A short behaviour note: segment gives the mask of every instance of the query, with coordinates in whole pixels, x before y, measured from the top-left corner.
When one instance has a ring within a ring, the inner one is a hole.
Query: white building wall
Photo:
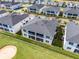
[[[42,39],[43,39],[43,43],[44,43],[51,45],[53,40],[53,38],[49,37],[52,39],[47,39],[45,35],[44,34],[44,38],[38,37]],[[24,33],[23,29],[21,29],[22,33],[22,36],[28,38],[29,38],[28,36],[28,34],[29,36],[28,31],[26,28],[27,31],[25,32]],[[35,35],[34,35],[35,37],[35,41],[37,36]],[[47,43],[46,40],[50,42]],[[26,34],[27,36],[23,35]]]
[[[39,11],[39,13],[44,12],[43,9],[47,7],[48,6],[46,6],[42,7]]]
[[[54,13],[58,16],[60,12],[61,11]]]
[[[55,14],[57,16],[58,16],[60,12],[54,11],[54,13],[49,13],[50,14],[54,15]],[[44,11],[40,11],[46,14],[47,15],[48,14],[47,12],[43,10]]]
[[[69,16],[68,13],[63,13],[63,16],[66,17],[76,17],[74,16]],[[79,13],[78,15],[77,13],[78,16],[75,18],[79,19]]]
[[[53,39],[54,38],[51,39],[47,39],[45,36],[44,38],[44,43],[48,44],[50,44],[51,46]],[[46,41],[46,40],[50,42],[48,43]]]
[[[74,45],[69,45],[69,43],[70,42],[66,41],[64,47],[65,50],[72,52],[74,52],[74,51],[76,48],[77,44],[75,42]],[[72,49],[67,49],[67,47],[70,47]]]
[[[23,27],[21,30],[23,38],[24,37],[30,38],[28,36],[28,32],[24,32],[23,29]],[[27,36],[24,35],[25,33],[26,35]]]
[[[17,33],[20,29],[21,31],[21,29],[24,25],[23,24],[24,22],[25,24],[28,19],[28,17],[26,17],[26,18],[15,25],[13,26],[14,32],[15,33]]]
[[[63,16],[66,17],[67,17],[67,14],[63,13]]]
[[[67,30],[66,32],[67,27],[66,25],[64,30],[65,32],[63,37],[64,37],[63,47],[63,49],[66,42],[66,36]]]
[[[78,20],[79,18],[79,12],[77,18]]]
[[[20,21],[19,23],[14,26],[13,25],[14,33],[16,33],[21,29],[22,23]]]

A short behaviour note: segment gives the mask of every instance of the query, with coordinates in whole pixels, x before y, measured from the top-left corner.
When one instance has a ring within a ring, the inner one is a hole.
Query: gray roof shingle
[[[15,2],[17,3],[7,2],[0,2],[0,4],[3,4],[9,7],[10,6],[15,5],[20,3]]]
[[[67,24],[66,35],[66,40],[70,42],[77,43],[79,43],[79,25],[75,24],[74,22],[71,22]]]
[[[28,17],[28,14],[21,14],[23,15],[17,14],[19,15],[12,13],[14,14],[10,14],[6,16],[0,18],[0,23],[7,24],[12,26],[16,24],[21,21],[27,17]]]
[[[40,9],[45,5],[39,4],[34,4],[31,6],[27,8],[35,8],[39,10]]]
[[[46,12],[49,11],[54,11],[59,12],[60,11],[60,7],[51,6],[48,6],[42,10]]]
[[[46,19],[48,20],[44,19],[42,19],[37,17],[36,19],[36,17],[33,19],[34,21],[28,23],[23,27],[24,29],[33,31],[39,33],[44,34],[50,36],[54,37],[52,36],[54,36],[57,24],[57,21],[54,19],[50,20]]]
[[[64,13],[68,14],[69,13],[75,14],[79,14],[79,9],[77,8],[65,8],[65,9]]]

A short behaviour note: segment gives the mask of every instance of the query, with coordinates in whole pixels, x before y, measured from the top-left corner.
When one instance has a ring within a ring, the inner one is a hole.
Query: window
[[[12,28],[12,26],[9,26],[9,28]]]
[[[4,29],[5,31],[9,31],[9,29]]]
[[[27,20],[26,23],[28,22]]]
[[[36,33],[36,35],[40,37],[44,37],[44,35],[39,33]]]
[[[35,35],[35,32],[31,31],[28,31],[29,34],[34,35]]]
[[[69,47],[67,47],[67,49],[72,49]]]
[[[0,25],[1,26],[2,26],[1,22]]]
[[[54,13],[54,11],[51,11],[51,13]]]
[[[27,36],[27,34],[24,34],[24,36]]]
[[[25,25],[25,23],[22,24]]]
[[[68,13],[68,15],[72,16],[71,15],[73,14]]]
[[[74,52],[79,54],[79,50],[75,49]]]
[[[50,43],[48,42],[50,41],[46,40],[47,43]]]
[[[79,48],[79,44],[78,43],[77,48]]]
[[[13,32],[13,30],[10,31]]]
[[[27,32],[25,31],[27,30],[23,29],[24,32]]]
[[[71,42],[69,42],[69,45],[73,45],[73,43]]]
[[[50,39],[50,37],[48,36],[45,37],[48,39]]]
[[[77,14],[73,14],[73,16],[79,16]]]
[[[9,27],[5,24],[3,24],[4,27]]]
[[[36,38],[37,41],[39,41],[43,42],[43,39],[39,38]]]
[[[35,40],[35,37],[33,36],[28,35],[30,36],[28,37]]]
[[[31,8],[29,9],[31,10],[35,10],[37,9]]]
[[[50,11],[47,11],[47,13],[50,13]]]

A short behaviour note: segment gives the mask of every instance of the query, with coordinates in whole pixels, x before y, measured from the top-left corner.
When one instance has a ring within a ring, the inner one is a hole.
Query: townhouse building
[[[22,29],[22,35],[25,37],[30,38],[34,40],[38,41],[49,44],[51,45],[54,38],[55,33],[56,35],[56,30],[57,22],[53,17],[52,20],[49,20],[45,18],[35,17],[33,20],[33,21],[27,23]]]
[[[30,12],[35,13],[39,13],[39,10],[45,5],[41,4],[34,4],[32,5],[28,7],[27,6],[27,11]]]
[[[58,16],[60,12],[60,7],[52,6],[45,6],[45,7],[41,9],[41,13],[45,14],[46,15],[54,15]]]
[[[68,51],[72,52],[77,53],[79,54],[79,25],[73,22],[71,22],[67,24],[65,28],[64,40],[63,44],[63,48]]]
[[[21,8],[21,4],[17,2],[0,2],[0,8],[5,8],[13,10]]]
[[[9,14],[5,16],[0,18],[0,29],[10,32],[15,34],[16,33],[21,30],[21,28],[26,22],[27,24],[27,20],[28,14],[21,14],[11,13],[13,14]]]
[[[74,7],[75,8],[65,8],[64,13],[63,11],[63,15],[64,17],[73,18],[79,18],[79,9]]]

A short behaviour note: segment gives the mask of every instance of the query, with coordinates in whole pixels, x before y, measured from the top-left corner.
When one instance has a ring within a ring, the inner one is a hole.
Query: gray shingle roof
[[[66,40],[70,42],[77,43],[79,43],[79,25],[75,24],[74,22],[71,22],[67,24],[66,35]]]
[[[57,24],[57,21],[54,19],[50,20],[46,19],[48,20],[45,19],[42,19],[37,17],[36,19],[36,17],[33,19],[34,21],[28,23],[23,27],[24,29],[32,31],[43,34],[50,36],[54,37],[52,36],[54,36]]]
[[[31,6],[27,8],[35,8],[39,10],[40,9],[45,5],[39,4],[34,4]]]
[[[75,14],[79,14],[79,9],[77,8],[65,8],[65,9],[64,13],[68,14],[69,13]]]
[[[0,4],[3,4],[7,6],[10,6],[15,5],[20,3],[15,2],[17,3],[7,2],[0,2]]]
[[[6,11],[4,10],[0,10],[0,14],[6,13]]]
[[[27,17],[28,17],[28,14],[21,14],[23,15],[17,14],[19,15],[15,14],[10,14],[6,16],[0,18],[0,23],[7,24],[12,26],[16,24],[21,21]]]
[[[51,6],[47,6],[47,7],[41,10],[46,11],[54,11],[59,12],[60,11],[60,7]]]

